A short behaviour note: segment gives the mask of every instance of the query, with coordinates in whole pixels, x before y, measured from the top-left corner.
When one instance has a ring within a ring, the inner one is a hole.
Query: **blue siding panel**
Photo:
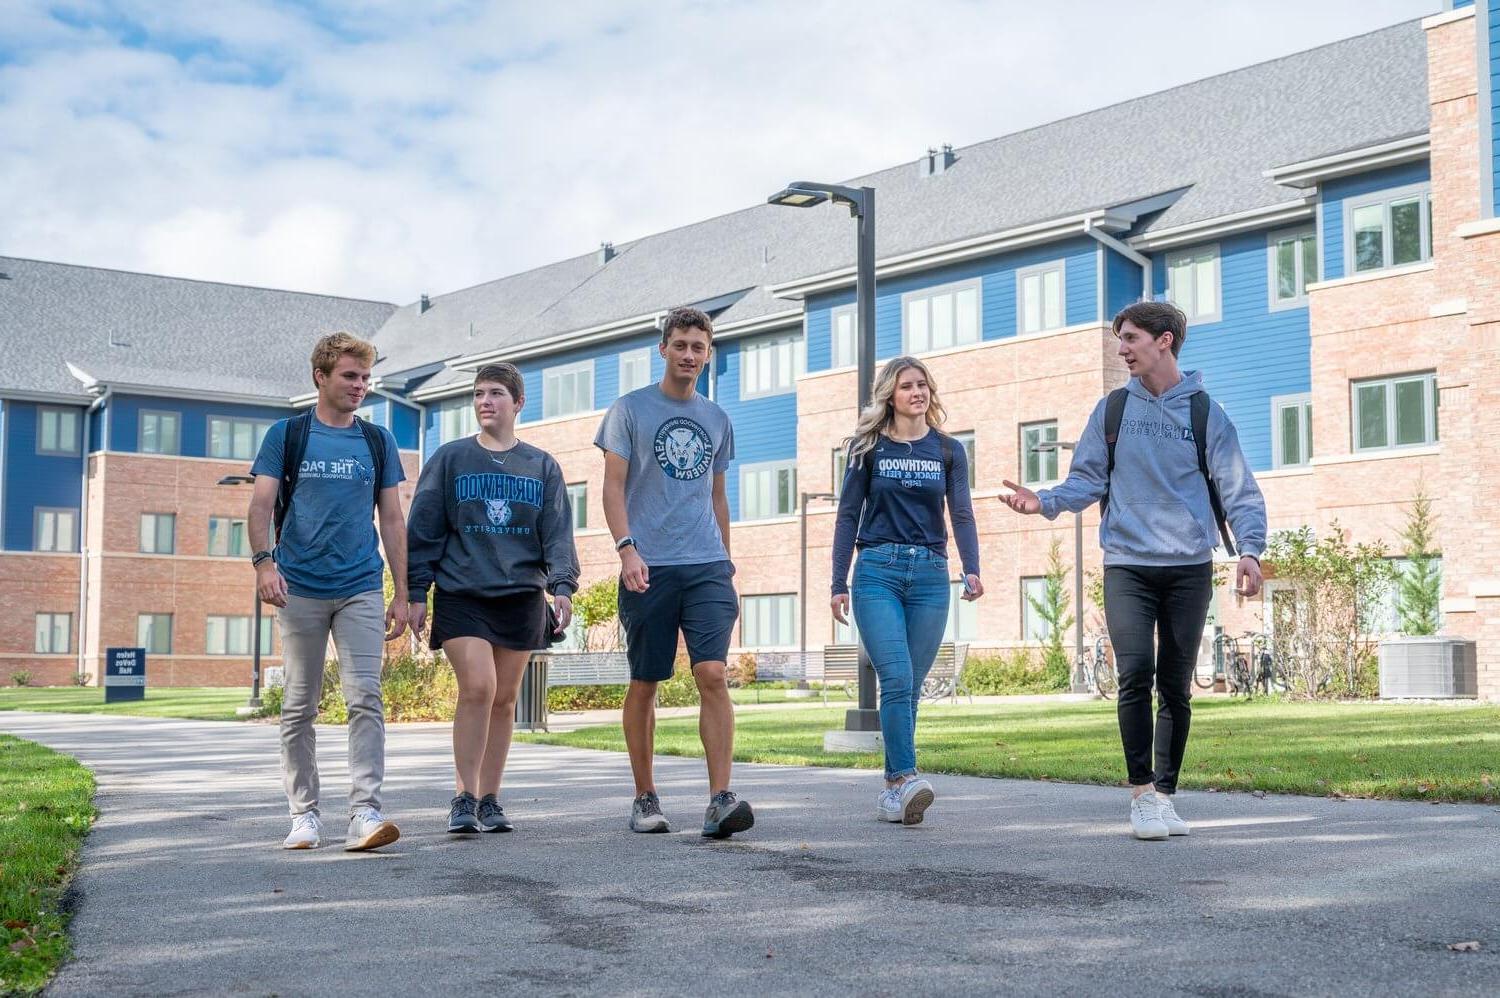
[[[5,418],[0,427],[6,434],[4,468],[0,470],[5,482],[4,550],[27,551],[33,550],[35,511],[38,507],[80,509],[83,460],[82,455],[50,456],[37,454],[38,405],[26,402],[6,401]],[[77,406],[81,425],[85,410]]]
[[[443,400],[433,400],[427,404],[426,415],[426,433],[422,457],[423,464],[430,459],[442,443],[441,436],[441,424],[440,420]]]
[[[1488,79],[1490,111],[1490,129],[1491,147],[1488,151],[1491,165],[1490,177],[1493,199],[1491,203],[1493,214],[1500,215],[1500,0],[1490,0],[1487,25],[1489,45],[1487,73],[1481,66],[1480,81]]]
[[[619,357],[623,353],[644,348],[650,349],[652,358],[651,368],[653,377],[660,379],[663,361],[655,348],[660,341],[657,333],[649,332],[625,339],[602,342],[520,363],[524,380],[527,400],[520,420],[522,424],[541,420],[545,411],[543,386],[545,370],[586,360],[594,360],[593,382],[594,410],[607,409],[619,395]]]
[[[727,413],[733,425],[735,440],[735,456],[726,473],[726,490],[732,522],[740,519],[739,469],[741,465],[778,460],[795,460],[797,456],[797,397],[795,392],[746,400],[740,400],[742,347],[744,339],[725,342],[717,352],[714,364],[717,387],[717,402]]]
[[[1105,249],[1106,295],[1105,322],[1110,321],[1122,308],[1142,298],[1143,274],[1139,265],[1111,249]],[[1153,262],[1153,273],[1160,268]]]
[[[1201,370],[1206,388],[1234,422],[1244,451],[1254,471],[1270,470],[1273,464],[1270,401],[1272,397],[1310,391],[1310,333],[1307,307],[1269,311],[1267,231],[1260,231],[1219,239],[1223,321],[1191,326],[1179,361],[1184,370]],[[1152,267],[1157,293],[1165,294],[1165,266]],[[1254,364],[1244,362],[1253,353]]]
[[[210,416],[223,416],[250,419],[279,420],[299,411],[291,407],[249,405],[139,396],[114,395],[111,405],[112,411],[108,422],[111,451],[137,453],[139,446],[139,415],[142,410],[173,412],[179,414],[180,454],[186,457],[208,457],[208,421]]]
[[[384,396],[366,395],[364,406],[371,410],[369,418],[373,424],[384,427],[389,428],[389,402]]]
[[[420,442],[420,411],[414,407],[394,402],[389,404],[391,415],[388,425],[395,438],[398,448],[405,450],[417,450]]]
[[[1335,280],[1346,276],[1344,254],[1344,199],[1362,196],[1384,190],[1430,181],[1430,168],[1426,160],[1328,181],[1321,186],[1319,195],[1322,206],[1322,227],[1321,235],[1323,247],[1322,280]]]

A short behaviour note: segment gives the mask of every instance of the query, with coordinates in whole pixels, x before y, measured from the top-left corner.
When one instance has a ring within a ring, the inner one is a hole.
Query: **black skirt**
[[[433,615],[429,647],[437,651],[445,640],[464,637],[480,638],[495,646],[513,650],[542,650],[548,647],[546,600],[542,590],[533,590],[496,597],[482,597],[436,590],[434,597]]]

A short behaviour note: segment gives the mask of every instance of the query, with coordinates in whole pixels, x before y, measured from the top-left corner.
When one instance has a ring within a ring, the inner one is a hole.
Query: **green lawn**
[[[1500,706],[1420,706],[1368,703],[1317,703],[1199,699],[1194,706],[1193,734],[1180,783],[1187,788],[1432,800],[1495,802],[1500,799]],[[1085,703],[923,707],[917,734],[919,765],[928,772],[1104,784],[1123,783],[1124,773],[1114,703]],[[803,765],[880,768],[879,756],[826,754],[821,749],[824,731],[843,726],[843,708],[744,713],[737,719],[736,760]],[[619,725],[603,725],[565,733],[517,735],[526,741],[624,751]],[[658,721],[655,750],[662,754],[701,756],[695,717]]]
[[[64,890],[76,864],[78,848],[94,817],[92,775],[73,759],[27,741],[0,734],[0,994],[27,994],[39,991],[70,950],[66,930],[69,913],[64,910]]]
[[[235,709],[246,704],[250,688],[147,688],[145,700],[104,704],[104,689],[72,687],[0,687],[0,711],[13,710],[164,717],[200,720],[237,720]]]

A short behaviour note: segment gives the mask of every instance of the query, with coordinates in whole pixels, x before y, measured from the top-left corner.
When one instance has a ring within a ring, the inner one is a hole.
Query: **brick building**
[[[1126,379],[1107,325],[1116,309],[1144,294],[1169,296],[1191,315],[1184,359],[1233,418],[1267,496],[1273,528],[1340,523],[1353,537],[1394,547],[1418,482],[1435,496],[1442,546],[1444,630],[1480,639],[1481,693],[1500,698],[1500,460],[1487,429],[1500,430],[1500,233],[1495,194],[1500,75],[1500,0],[1488,0],[965,148],[939,151],[850,183],[878,190],[876,354],[927,357],[972,462],[987,595],[979,604],[954,604],[952,634],[978,647],[1013,647],[1038,637],[1024,593],[1039,582],[1053,538],[1070,550],[1072,523],[1015,518],[995,500],[1004,477],[1041,485],[1065,475],[1067,456],[1035,449],[1039,442],[1075,439],[1095,399]],[[693,302],[716,316],[719,349],[702,386],[735,419],[738,453],[728,479],[743,611],[737,648],[796,648],[800,613],[799,495],[833,490],[840,442],[854,421],[853,227],[841,213],[760,206],[405,306],[0,258],[0,339],[0,602],[0,681],[21,668],[48,683],[99,671],[103,647],[141,643],[151,650],[153,684],[243,683],[248,675],[251,586],[243,521],[248,489],[214,483],[245,470],[266,425],[312,400],[306,359],[315,336],[340,327],[374,339],[381,353],[367,415],[393,430],[413,480],[424,454],[474,428],[467,395],[474,368],[490,358],[517,362],[528,378],[521,435],[556,454],[570,481],[585,582],[616,570],[601,508],[602,462],[591,441],[601,412],[621,393],[661,376],[656,323],[670,306]],[[833,506],[817,499],[808,507],[808,645],[836,638],[825,600]],[[1260,626],[1260,606],[1220,593],[1213,613],[1230,631]],[[1098,568],[1094,513],[1086,515],[1085,569]]]

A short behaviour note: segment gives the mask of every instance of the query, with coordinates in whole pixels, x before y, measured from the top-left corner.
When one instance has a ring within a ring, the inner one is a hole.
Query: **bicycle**
[[[1118,689],[1118,677],[1107,651],[1108,637],[1101,635],[1095,639],[1091,647],[1086,645],[1078,657],[1077,665],[1077,674],[1084,680],[1087,687],[1100,695],[1103,699],[1112,699]]]
[[[1225,677],[1226,685],[1231,694],[1253,695],[1252,671],[1249,658],[1240,650],[1238,640],[1233,636],[1221,631],[1215,636],[1214,643],[1215,672]]]
[[[1292,687],[1291,677],[1287,669],[1284,657],[1276,655],[1271,635],[1255,632],[1247,632],[1246,636],[1250,638],[1250,660],[1253,673],[1251,686],[1260,688],[1264,695],[1289,693]]]

